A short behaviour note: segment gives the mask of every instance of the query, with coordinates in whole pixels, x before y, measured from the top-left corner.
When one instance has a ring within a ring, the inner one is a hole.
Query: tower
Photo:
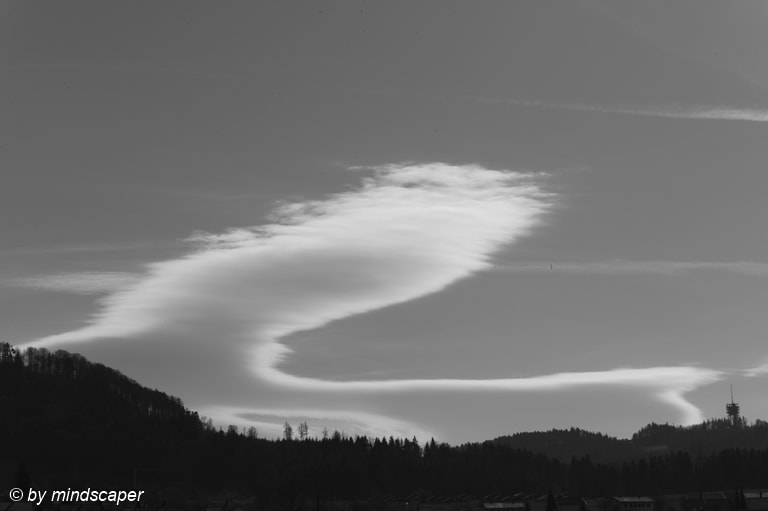
[[[730,420],[731,426],[736,426],[740,425],[741,421],[740,416],[740,408],[738,404],[734,402],[732,384],[731,385],[731,402],[726,404],[726,411],[728,416]]]

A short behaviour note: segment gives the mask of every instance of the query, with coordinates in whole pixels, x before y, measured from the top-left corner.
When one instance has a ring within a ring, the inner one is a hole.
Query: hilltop
[[[578,458],[589,456],[593,462],[611,463],[640,458],[645,456],[662,455],[670,453],[685,452],[695,457],[716,453],[726,449],[740,448],[751,449],[765,449],[768,445],[768,422],[757,420],[751,425],[742,420],[734,426],[728,419],[714,419],[690,426],[679,426],[652,423],[642,428],[629,439],[620,439],[599,433],[575,428],[568,429],[518,433],[495,438],[491,442],[517,449],[525,449],[544,454],[562,461],[570,461],[574,456]]]

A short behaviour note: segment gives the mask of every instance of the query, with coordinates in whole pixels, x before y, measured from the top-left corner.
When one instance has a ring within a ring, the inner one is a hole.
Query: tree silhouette
[[[299,438],[303,441],[307,439],[308,435],[309,428],[306,422],[301,422],[298,426],[298,432]]]

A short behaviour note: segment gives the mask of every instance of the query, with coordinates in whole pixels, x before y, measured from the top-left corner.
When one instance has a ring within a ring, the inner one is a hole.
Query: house
[[[530,498],[527,502],[528,507],[529,511],[546,511],[547,503],[547,495],[541,495],[535,498]]]
[[[744,490],[742,494],[743,494],[745,509],[749,511],[764,511],[768,510],[768,490],[764,489],[762,490]]]
[[[556,505],[557,507],[557,511],[585,511],[586,507],[586,504],[583,498],[579,497],[575,497],[566,495],[562,495],[555,498]]]
[[[653,498],[646,496],[613,496],[607,501],[606,508],[607,511],[652,511],[655,505],[655,501]]]
[[[697,492],[683,495],[683,507],[685,511],[730,511],[731,506],[725,494],[721,492]]]
[[[659,498],[658,505],[660,511],[685,511],[685,502],[683,494],[666,494],[668,495],[663,495]]]
[[[604,511],[606,508],[606,499],[599,497],[590,497],[588,498],[583,498],[584,511]]]
[[[510,496],[501,496],[489,495],[484,497],[482,502],[481,509],[489,511],[528,511],[528,507],[524,499],[521,498],[523,494],[517,494]]]
[[[560,493],[562,494],[553,495],[557,511],[586,511],[591,508],[587,508],[587,502],[584,498],[570,495],[567,493]],[[547,494],[536,498],[528,500],[528,511],[546,511],[548,498]],[[598,506],[591,511],[604,511],[603,506]]]
[[[525,502],[483,502],[482,509],[490,511],[527,511],[527,507]]]
[[[455,496],[432,496],[424,498],[412,508],[420,511],[475,511],[480,507],[480,503],[477,499],[467,495],[459,495]]]

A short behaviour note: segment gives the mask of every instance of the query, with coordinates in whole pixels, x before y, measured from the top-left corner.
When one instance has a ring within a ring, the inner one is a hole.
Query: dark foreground
[[[5,511],[10,503],[6,488],[143,490],[146,494],[137,507],[170,510],[194,509],[202,511],[352,509],[513,509],[524,511],[578,511],[626,511],[766,509],[764,493],[749,488],[768,488],[768,422],[751,423],[716,420],[685,428],[651,424],[627,441],[576,429],[520,434],[480,443],[452,446],[431,441],[423,445],[413,439],[350,437],[341,432],[329,433],[326,438],[310,438],[302,424],[280,441],[259,439],[256,430],[218,429],[185,408],[179,399],[145,388],[114,370],[69,353],[34,350],[16,354],[9,345],[0,345],[0,434],[4,440],[0,457],[0,511]],[[54,503],[59,510],[86,511],[94,503]],[[651,500],[623,501],[612,496],[643,496]],[[21,511],[28,503],[17,503],[9,509]],[[100,510],[115,505],[99,503]],[[42,502],[40,508],[54,504]]]

